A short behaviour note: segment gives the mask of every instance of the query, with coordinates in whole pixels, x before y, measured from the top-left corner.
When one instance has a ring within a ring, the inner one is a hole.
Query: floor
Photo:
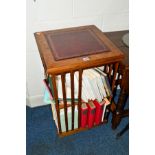
[[[61,138],[60,139],[56,133],[56,128],[52,118],[52,114],[51,112],[50,105],[46,105],[48,106],[44,106],[35,108],[26,107],[27,117],[26,115],[27,121],[26,119],[27,126],[26,131],[27,129],[27,133],[26,135],[27,139],[26,143],[27,143],[26,149],[27,151],[27,155],[128,155],[129,153],[129,131],[125,132],[123,136],[119,139],[116,139],[116,134],[125,127],[128,122],[128,118],[124,118],[119,126],[116,130],[112,130],[111,128],[111,124],[110,120],[108,124],[97,127],[90,130],[84,131],[67,137]]]

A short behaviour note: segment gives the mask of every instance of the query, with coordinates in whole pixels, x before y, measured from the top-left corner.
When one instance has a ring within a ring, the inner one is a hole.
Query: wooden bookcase
[[[115,86],[116,76],[118,70],[119,62],[123,59],[124,55],[97,27],[93,25],[88,25],[90,26],[85,26],[56,30],[40,32],[35,32],[35,36],[39,51],[41,57],[45,72],[45,77],[50,76],[52,80],[52,83],[54,91],[54,97],[56,109],[59,130],[58,133],[60,137],[65,136],[85,130],[89,128],[80,128],[80,112],[82,100],[81,98],[82,92],[82,75],[84,70],[87,69],[102,66],[104,66],[104,72],[108,73],[108,76],[111,86],[113,92]],[[56,76],[61,74],[62,87],[64,107],[64,114],[65,118],[66,132],[62,132],[61,128],[60,117],[60,106],[58,100],[58,94],[56,82]],[[65,78],[67,73],[71,74],[70,75],[71,83],[71,100],[72,122],[72,130],[68,130],[67,105],[65,85]],[[75,108],[74,97],[74,74],[77,70],[79,74],[78,99],[78,129],[74,129],[74,112]],[[71,51],[66,51],[69,43]],[[52,40],[52,36],[54,41],[49,42],[48,37]],[[77,57],[77,53],[74,53],[74,50],[80,54]],[[52,35],[47,37],[45,34]],[[68,55],[69,52],[74,55]],[[62,57],[65,56],[64,60]],[[85,53],[86,49],[88,51]],[[63,54],[66,52],[66,55]]]

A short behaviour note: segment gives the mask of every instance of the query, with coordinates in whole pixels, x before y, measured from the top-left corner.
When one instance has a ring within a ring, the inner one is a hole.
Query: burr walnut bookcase
[[[56,30],[52,30],[41,32],[36,32],[35,37],[44,68],[46,77],[50,76],[52,80],[52,84],[53,86],[54,92],[53,96],[55,101],[56,109],[58,124],[58,132],[59,136],[65,136],[82,131],[88,128],[81,128],[80,125],[81,115],[80,117],[82,98],[82,76],[83,70],[100,66],[104,66],[104,71],[109,73],[108,76],[111,86],[113,92],[115,86],[116,76],[119,64],[119,62],[123,59],[124,55],[97,27],[93,25],[84,26],[62,29]],[[71,86],[71,98],[72,124],[72,130],[68,130],[68,126],[67,109],[68,108],[66,96],[65,81],[65,75],[70,72]],[[65,123],[66,127],[66,131],[62,132],[61,128],[60,117],[60,108],[63,108],[59,104],[58,98],[58,94],[56,82],[56,76],[61,74],[62,86],[63,97],[64,107],[63,105],[64,111]],[[77,70],[79,74],[78,99],[78,103],[75,103],[74,98],[74,74]],[[79,105],[78,106],[78,129],[74,129],[74,116],[75,104]]]

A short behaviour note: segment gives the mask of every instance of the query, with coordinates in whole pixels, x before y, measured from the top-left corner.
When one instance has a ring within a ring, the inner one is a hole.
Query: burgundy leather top
[[[86,56],[91,54],[95,54],[103,52],[108,52],[109,50],[105,44],[99,39],[93,31],[89,30],[80,30],[78,31],[69,31],[56,33],[52,33],[52,31],[50,31],[44,32],[45,38],[46,36],[47,41],[52,53],[55,60],[59,60],[71,58],[75,57]]]

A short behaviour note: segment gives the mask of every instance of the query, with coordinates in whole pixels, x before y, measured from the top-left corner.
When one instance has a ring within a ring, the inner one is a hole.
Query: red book
[[[81,108],[81,126],[82,128],[86,127],[87,123],[87,122],[88,108],[86,104],[87,103],[82,103]]]
[[[95,104],[96,108],[95,121],[96,126],[97,125],[100,124],[102,117],[103,109],[105,101],[99,102],[96,100],[94,100],[93,103]]]
[[[94,101],[89,101],[87,105],[88,107],[88,128],[91,128],[94,124],[95,116],[96,108],[93,102]]]

